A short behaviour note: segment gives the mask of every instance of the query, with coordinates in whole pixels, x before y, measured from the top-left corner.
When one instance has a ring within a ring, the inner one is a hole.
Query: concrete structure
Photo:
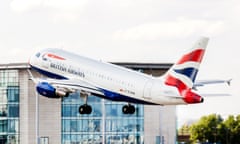
[[[61,99],[50,99],[40,96],[38,96],[39,107],[38,108],[39,116],[37,121],[36,116],[36,99],[35,84],[31,81],[27,69],[30,67],[25,63],[18,63],[16,64],[4,64],[0,65],[0,74],[8,75],[9,78],[6,80],[4,88],[9,89],[11,85],[11,80],[16,78],[16,86],[19,87],[19,102],[13,104],[19,104],[19,114],[12,118],[10,115],[11,111],[8,107],[8,115],[0,115],[0,144],[5,143],[9,143],[32,144],[36,143],[36,136],[39,135],[39,141],[42,143],[51,144],[62,143],[75,144],[80,143],[80,139],[84,137],[79,135],[87,132],[79,132],[71,130],[65,131],[66,126],[64,122],[68,122],[67,120],[77,119],[74,117],[65,117],[64,114],[65,106],[69,103],[62,103]],[[135,143],[150,143],[148,144],[161,143],[171,144],[175,143],[176,137],[176,106],[144,106],[139,106],[139,108],[143,107],[144,111],[141,119],[143,119],[144,123],[140,132],[136,131],[135,133],[138,140],[132,141]],[[116,63],[116,64],[144,72],[155,76],[159,76],[169,68],[172,64],[152,64],[130,63]],[[99,126],[104,130],[100,130],[97,132],[92,131],[92,134],[88,134],[88,136],[100,136],[101,143],[104,139],[104,143],[111,143],[110,138],[126,133],[126,131],[120,132],[105,132],[105,126]],[[94,117],[94,119],[98,119],[101,124],[105,125],[109,124],[104,119],[105,114],[102,114],[101,117]],[[10,120],[15,120],[15,127],[13,131],[7,130],[1,127],[10,127]],[[36,77],[44,77],[34,71],[31,73]],[[6,107],[6,104],[0,101],[0,113],[2,106]],[[9,75],[12,71],[17,75],[13,78]],[[112,134],[109,138],[101,135]],[[70,135],[74,135],[74,141],[72,141],[73,138],[67,138],[72,136]],[[130,116],[124,118],[131,121]],[[85,121],[86,117],[80,117]],[[4,124],[1,124],[1,119],[3,120]],[[138,117],[134,117],[138,122]],[[104,108],[104,103],[101,102]],[[123,141],[124,136],[122,137],[122,143]],[[12,101],[6,100],[10,103]],[[4,109],[3,113],[7,110]],[[90,119],[93,117],[89,117],[87,118]],[[0,93],[0,99],[1,97],[1,91]],[[121,121],[121,117],[118,117]],[[13,134],[14,138],[11,137]],[[94,143],[99,143],[95,141]]]

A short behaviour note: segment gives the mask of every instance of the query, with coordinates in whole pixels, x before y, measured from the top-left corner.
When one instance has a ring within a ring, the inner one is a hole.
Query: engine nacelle
[[[51,98],[58,98],[62,97],[67,96],[67,93],[65,91],[58,89],[54,88],[53,86],[46,82],[40,82],[39,84],[38,82],[36,89],[39,94],[46,97]]]

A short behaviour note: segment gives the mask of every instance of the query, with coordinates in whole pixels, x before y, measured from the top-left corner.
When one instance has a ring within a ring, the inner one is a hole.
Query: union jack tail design
[[[192,48],[183,55],[178,62],[174,64],[172,68],[167,72],[165,79],[165,84],[177,87],[177,88],[179,92],[183,97],[185,102],[190,103],[198,103],[203,102],[203,98],[197,94],[191,91],[196,78],[199,68],[201,62],[203,58],[204,52],[205,54],[205,49],[208,43],[209,38],[203,37],[197,41]]]

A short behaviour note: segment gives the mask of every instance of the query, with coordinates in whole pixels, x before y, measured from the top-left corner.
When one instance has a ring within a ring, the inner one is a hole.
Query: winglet
[[[225,82],[230,86],[231,84],[232,79],[230,79]]]

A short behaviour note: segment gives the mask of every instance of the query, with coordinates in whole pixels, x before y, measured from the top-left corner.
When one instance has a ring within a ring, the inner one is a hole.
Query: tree
[[[212,143],[216,142],[220,142],[221,138],[220,130],[221,132],[224,126],[222,124],[223,119],[222,118],[220,115],[212,114],[208,116],[203,116],[200,120],[191,126],[190,130],[191,136],[190,134],[190,139],[194,142],[198,141],[202,142],[206,142],[207,141]]]
[[[186,125],[184,125],[178,130],[178,134],[181,135],[188,135],[190,131],[190,126]]]
[[[187,125],[183,125],[178,131],[178,142],[183,142],[188,144],[190,141],[189,140],[190,130],[190,126],[186,124]]]
[[[215,143],[234,144],[239,144],[240,142],[240,115],[239,115],[235,117],[231,115],[225,120],[223,122],[223,120],[220,115],[212,114],[211,115],[205,116],[203,116],[200,120],[193,124],[190,128],[190,139],[194,142],[198,141],[202,142],[206,142],[207,141],[211,143]]]
[[[239,140],[240,134],[240,115],[238,115],[235,119],[235,117],[231,115],[232,116],[230,116],[224,121],[224,125],[226,129],[225,128],[226,132],[225,130],[226,136],[226,143],[229,144],[239,144],[240,142],[240,138]]]

